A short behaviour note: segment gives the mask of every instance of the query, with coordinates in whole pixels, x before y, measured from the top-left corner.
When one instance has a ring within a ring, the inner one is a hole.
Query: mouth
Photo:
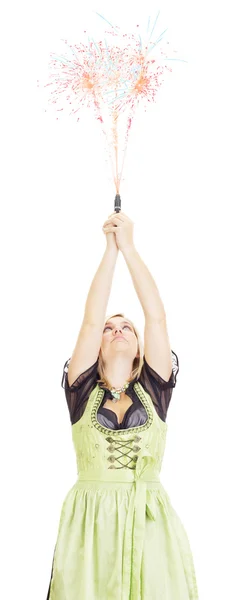
[[[118,337],[114,338],[113,342],[117,340],[122,340],[126,341],[125,338],[124,338],[120,336],[116,336]]]

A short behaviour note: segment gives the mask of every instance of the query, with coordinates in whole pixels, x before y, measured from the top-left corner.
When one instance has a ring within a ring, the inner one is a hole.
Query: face
[[[107,321],[104,327],[101,347],[101,351],[103,359],[106,360],[106,357],[113,355],[118,352],[123,352],[127,353],[133,360],[137,356],[138,350],[138,341],[133,327],[130,322],[126,320],[122,317],[117,316]]]

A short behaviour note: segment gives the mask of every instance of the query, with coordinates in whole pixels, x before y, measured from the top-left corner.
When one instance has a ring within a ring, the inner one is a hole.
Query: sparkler
[[[149,17],[147,30],[148,38],[145,44],[140,35],[129,34],[122,34],[117,26],[113,26],[101,14],[95,13],[111,26],[111,30],[104,32],[115,40],[112,44],[108,44],[106,40],[97,42],[93,39],[88,38],[88,44],[69,45],[67,40],[62,40],[69,47],[70,57],[51,54],[50,66],[52,71],[49,77],[52,81],[48,83],[43,87],[52,86],[49,104],[56,105],[61,99],[61,106],[55,110],[61,112],[70,105],[72,110],[70,114],[76,115],[78,122],[80,118],[77,113],[83,108],[93,108],[97,119],[101,124],[106,139],[108,152],[111,164],[116,193],[114,210],[118,213],[121,209],[120,188],[127,148],[129,134],[137,106],[141,101],[146,111],[148,103],[155,101],[156,95],[164,80],[165,71],[173,72],[167,61],[182,59],[169,58],[160,46],[158,57],[150,58],[150,54],[160,43],[166,31],[162,32],[155,41],[151,41],[159,16],[159,12],[152,26]],[[123,140],[123,160],[119,170],[119,160],[120,140]]]

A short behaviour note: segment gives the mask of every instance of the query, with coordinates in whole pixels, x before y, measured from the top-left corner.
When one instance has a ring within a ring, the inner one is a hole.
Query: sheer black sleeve
[[[68,377],[68,366],[71,359],[70,357],[66,362],[63,368],[63,374],[62,378],[61,385],[65,391],[66,399],[70,415],[70,419],[72,424],[76,422],[81,418],[86,407],[86,403],[88,399],[90,394],[96,385],[98,360],[90,367],[84,372],[75,380],[71,386],[69,386]]]
[[[139,380],[141,384],[146,390],[150,395],[153,401],[156,410],[161,419],[165,422],[167,413],[173,390],[176,384],[176,380],[177,374],[179,370],[179,363],[177,355],[171,350],[172,354],[172,372],[168,382],[166,381],[149,366],[144,355],[144,364],[143,365]]]
[[[96,385],[98,374],[97,370],[98,364],[98,360],[75,380],[71,386],[69,386],[68,377],[68,366],[71,359],[70,358],[64,363],[61,385],[65,391],[66,399],[72,424],[76,423],[82,416],[86,407],[86,404],[90,394]],[[179,363],[177,355],[172,350],[172,372],[168,383],[148,365],[144,355],[143,365],[139,380],[141,384],[151,396],[156,410],[161,419],[165,421],[167,412],[172,395],[172,391],[176,384],[176,377],[179,370]]]

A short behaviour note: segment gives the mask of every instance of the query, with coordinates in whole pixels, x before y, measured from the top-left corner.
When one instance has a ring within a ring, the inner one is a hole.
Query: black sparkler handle
[[[119,194],[116,194],[115,199],[114,205],[114,209],[117,213],[121,211],[121,199]]]

